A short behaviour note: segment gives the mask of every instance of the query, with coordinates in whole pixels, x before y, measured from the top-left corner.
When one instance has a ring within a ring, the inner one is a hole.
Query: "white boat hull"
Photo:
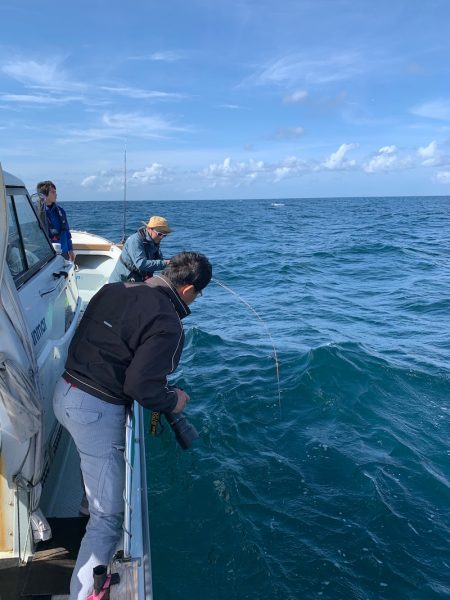
[[[39,575],[41,566],[49,559],[40,549],[53,541],[37,543],[39,536],[46,537],[44,522],[40,532],[32,529],[31,522],[40,520],[40,515],[57,524],[64,537],[57,542],[70,548],[76,540],[67,538],[78,520],[82,489],[78,455],[70,437],[53,415],[52,400],[55,384],[63,372],[68,348],[82,312],[93,295],[107,282],[120,254],[120,247],[98,236],[84,232],[73,232],[74,249],[77,256],[75,264],[57,254],[48,239],[23,183],[10,175],[4,183],[0,166],[0,466],[0,597],[10,600],[48,594],[61,599],[68,593],[68,579],[57,582],[57,577]],[[143,419],[143,409],[135,404],[128,460],[131,468],[128,493],[124,506],[128,525],[121,544],[128,551],[128,564],[132,565],[133,583],[122,600],[147,600],[152,598]],[[30,387],[20,386],[26,379]]]
[[[73,248],[76,255],[75,261],[76,271],[76,278],[80,296],[82,298],[83,310],[94,294],[105,284],[108,283],[109,278],[121,253],[121,247],[99,236],[85,232],[74,230],[72,233]]]

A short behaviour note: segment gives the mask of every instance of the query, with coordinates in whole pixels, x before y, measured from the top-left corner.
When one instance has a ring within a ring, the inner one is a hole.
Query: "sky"
[[[59,200],[122,200],[125,150],[128,200],[349,197],[366,196],[450,195],[450,0],[144,0],[108,1],[0,0],[0,158],[3,168],[23,180],[31,193],[39,180],[50,179],[56,183]]]

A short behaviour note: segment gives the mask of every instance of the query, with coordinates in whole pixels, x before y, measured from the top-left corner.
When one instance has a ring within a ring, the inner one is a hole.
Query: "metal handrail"
[[[124,516],[123,529],[124,533],[123,554],[125,559],[129,559],[131,556],[131,515],[132,511],[131,506],[131,496],[132,474],[133,467],[132,464],[133,440],[133,409],[131,409],[127,411],[126,422],[126,438],[124,458],[125,460],[125,478],[124,501]]]

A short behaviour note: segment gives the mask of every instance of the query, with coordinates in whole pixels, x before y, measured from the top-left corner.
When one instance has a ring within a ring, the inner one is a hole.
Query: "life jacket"
[[[51,241],[59,241],[62,232],[68,229],[67,219],[65,215],[63,210],[55,203],[45,209],[48,225],[49,236]],[[60,221],[60,229],[58,230],[55,228],[49,214],[51,210],[56,210]]]

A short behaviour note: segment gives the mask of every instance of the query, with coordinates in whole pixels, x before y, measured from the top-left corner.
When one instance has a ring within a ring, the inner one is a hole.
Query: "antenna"
[[[124,154],[124,178],[123,201],[123,230],[122,239],[120,243],[124,244],[126,240],[126,203],[127,181],[127,166],[126,149],[125,147]]]

